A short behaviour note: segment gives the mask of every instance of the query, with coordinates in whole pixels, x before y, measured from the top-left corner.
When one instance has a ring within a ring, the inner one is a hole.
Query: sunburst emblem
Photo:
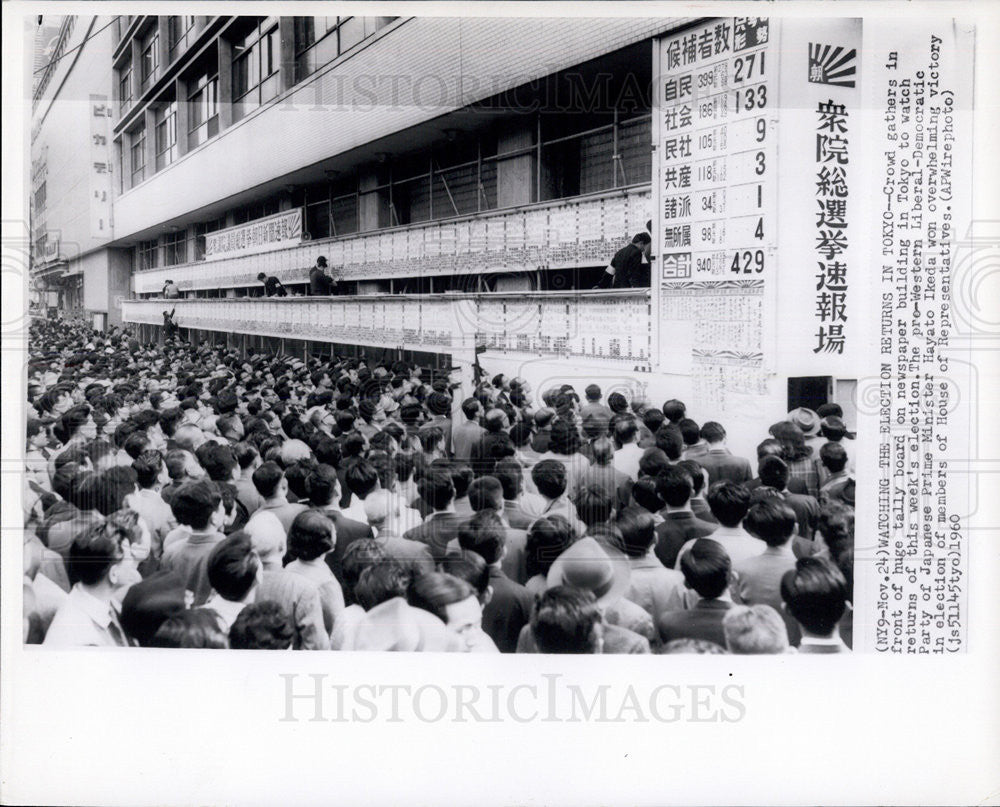
[[[810,43],[809,50],[809,61],[808,82],[817,83],[851,88],[855,87],[856,62],[856,49],[847,50],[842,47]]]

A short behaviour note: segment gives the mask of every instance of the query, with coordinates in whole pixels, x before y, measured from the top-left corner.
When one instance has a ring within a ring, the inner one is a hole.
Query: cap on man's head
[[[317,259],[317,265],[322,266],[326,266],[327,264],[327,258],[324,256],[319,256]]]

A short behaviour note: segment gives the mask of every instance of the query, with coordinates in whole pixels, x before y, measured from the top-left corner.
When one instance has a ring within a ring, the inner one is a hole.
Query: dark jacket
[[[310,294],[316,296],[326,296],[331,295],[334,283],[331,277],[325,274],[322,268],[316,266],[310,272]]]

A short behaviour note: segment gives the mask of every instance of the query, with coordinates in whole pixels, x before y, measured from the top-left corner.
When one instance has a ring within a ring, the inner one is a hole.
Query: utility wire
[[[76,46],[64,52],[58,57],[51,60],[41,67],[33,71],[33,75],[44,71],[64,58],[82,47],[88,42],[104,30],[111,26],[117,20],[113,18],[112,21],[98,29]]]

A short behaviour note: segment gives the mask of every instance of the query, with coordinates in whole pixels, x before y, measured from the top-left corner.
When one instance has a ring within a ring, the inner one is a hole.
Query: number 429
[[[740,274],[762,273],[764,269],[765,259],[763,250],[746,250],[741,252],[737,251],[734,256],[730,268],[731,273]]]

